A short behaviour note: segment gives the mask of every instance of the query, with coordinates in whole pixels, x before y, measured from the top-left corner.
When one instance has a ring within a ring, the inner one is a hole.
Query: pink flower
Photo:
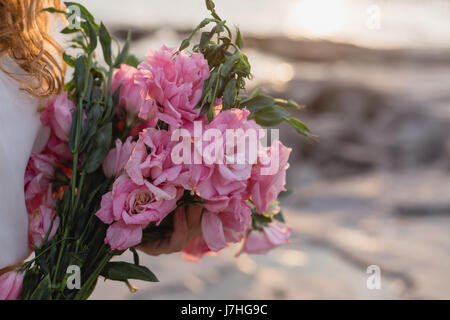
[[[60,218],[58,217],[53,218],[53,210],[45,206],[41,206],[38,211],[37,211],[31,215],[29,223],[29,237],[30,247],[33,248],[36,246],[40,246],[46,235],[51,225],[52,227],[47,240],[50,241],[55,235],[60,223]],[[52,224],[53,219],[53,226]]]
[[[130,157],[134,147],[136,143],[132,141],[132,137],[128,137],[124,144],[120,139],[116,139],[116,147],[110,150],[108,154],[103,163],[103,171],[107,177],[116,177],[120,176],[123,172],[124,168]]]
[[[138,225],[128,225],[123,222],[124,221],[120,221],[115,223],[108,228],[107,233],[105,240],[105,243],[110,245],[112,250],[119,250],[121,251],[137,245],[141,242],[142,238],[142,228]]]
[[[247,236],[244,244],[243,251],[252,254],[262,254],[266,253],[270,250],[282,245],[289,243],[289,239],[292,231],[292,228],[276,221],[273,221],[261,230],[251,230]]]
[[[249,226],[251,218],[251,210],[244,202],[239,199],[234,198],[229,202],[229,206],[219,213],[209,212],[205,213],[202,218],[202,227],[203,237],[209,249],[216,252],[226,247],[228,242],[233,242],[235,243],[241,241],[245,233]]]
[[[126,171],[133,182],[139,185],[143,185],[146,179],[150,179],[155,186],[165,182],[173,183],[179,176],[182,169],[182,165],[176,165],[172,162],[171,151],[176,142],[171,141],[171,135],[168,131],[149,128],[140,133],[139,138],[128,162],[125,167]]]
[[[53,178],[56,165],[56,160],[54,156],[46,154],[38,154],[32,153],[26,169],[24,181],[25,195],[25,199],[27,207],[27,211],[30,213],[32,212],[43,204],[50,206],[54,205],[50,183],[52,178]]]
[[[194,109],[202,95],[204,81],[208,78],[210,74],[207,60],[200,53],[194,53],[189,56],[183,52],[179,53],[174,49],[170,49],[164,46],[157,51],[150,50],[144,62],[140,64],[138,68],[147,73],[147,86],[149,90],[149,95],[163,108],[163,112],[158,112],[158,118],[169,124],[171,130],[178,128],[186,122],[191,122],[199,116],[200,109]]]
[[[132,243],[130,246],[138,244],[142,237],[142,230],[151,222],[158,224],[172,211],[176,208],[178,199],[182,196],[183,190],[172,185],[163,185],[157,186],[146,180],[143,185],[137,185],[124,174],[114,182],[113,190],[102,197],[101,208],[96,214],[99,219],[108,224],[115,223],[109,228],[105,242],[111,245],[112,249],[123,250],[122,248]]]
[[[119,70],[114,73],[111,89],[114,92],[121,84],[119,96],[118,115],[126,120],[127,125],[134,123],[137,117],[145,121],[152,119],[155,125],[156,123],[156,115],[157,107],[154,101],[147,96],[148,89],[147,88],[144,77],[140,71],[134,67],[122,64]]]
[[[72,115],[76,107],[74,103],[68,98],[68,93],[65,91],[57,97],[50,101],[47,105],[45,110],[41,116],[41,122],[45,125],[51,128],[52,132],[62,141],[67,142],[69,137],[72,120]]]
[[[217,212],[227,207],[229,200],[234,197],[244,197],[253,166],[256,161],[256,155],[253,163],[250,154],[250,146],[254,147],[255,156],[257,153],[259,143],[258,134],[260,127],[252,120],[246,120],[249,114],[249,110],[232,109],[221,112],[217,115],[212,122],[205,126],[205,132],[214,130],[222,136],[222,142],[218,144],[217,152],[215,151],[209,154],[208,148],[216,141],[212,138],[210,143],[203,143],[203,150],[198,152],[203,152],[203,165],[199,165],[189,166],[191,173],[191,182],[197,194],[201,197],[206,200],[205,206],[209,211]],[[227,137],[227,130],[235,130],[237,136],[234,144],[230,144]],[[246,143],[239,139],[244,136],[245,132],[254,133],[253,143],[250,138],[245,139]],[[213,164],[204,163],[208,161]]]
[[[56,161],[59,163],[66,161],[72,158],[73,156],[70,151],[69,148],[67,141],[60,140],[52,131],[48,140],[44,150],[43,152],[46,153],[53,155],[56,157]]]
[[[11,271],[4,274],[0,276],[0,300],[20,300],[21,298],[24,275],[15,271]]]
[[[285,189],[286,179],[286,171],[288,167],[288,161],[291,149],[286,147],[279,141],[275,140],[267,150],[266,155],[259,158],[258,164],[254,166],[249,184],[249,191],[258,213],[263,214],[278,197],[279,193]],[[263,172],[265,168],[267,171]]]

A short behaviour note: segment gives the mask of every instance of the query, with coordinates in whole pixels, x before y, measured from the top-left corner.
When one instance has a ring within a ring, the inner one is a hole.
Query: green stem
[[[38,255],[36,256],[32,259],[26,262],[23,266],[18,269],[20,270],[25,270],[29,268],[32,264],[34,262],[39,258],[49,251],[51,249],[60,243],[66,240],[75,240],[72,238],[68,238],[66,239],[62,239],[56,242],[49,247],[44,250]]]
[[[84,296],[81,294],[84,293],[83,288],[87,288],[88,292],[97,279],[104,268],[109,261],[113,256],[113,254],[111,253],[107,253],[103,258],[98,265],[94,272],[91,273],[91,274],[85,283],[84,283],[82,288],[75,297],[75,300],[80,300],[88,298]]]
[[[83,91],[79,98],[78,106],[76,134],[75,137],[75,149],[73,163],[73,168],[71,180],[71,207],[69,212],[69,216],[71,216],[71,212],[74,211],[75,192],[76,188],[77,169],[79,156],[79,143],[81,132],[81,128],[83,116],[83,104],[87,91],[89,78],[90,74],[91,64],[91,53],[89,53],[87,58],[88,64],[87,71],[85,74]],[[65,247],[66,242],[65,241],[68,237],[70,228],[65,225],[64,224],[65,230],[63,237],[63,241],[58,256],[55,273],[53,279],[54,284],[56,285],[56,282],[59,271],[61,261]]]
[[[81,174],[81,178],[78,186],[76,198],[73,210],[74,213],[77,210],[80,198],[82,193],[82,189],[84,184],[84,182],[86,175],[86,170],[83,170]]]

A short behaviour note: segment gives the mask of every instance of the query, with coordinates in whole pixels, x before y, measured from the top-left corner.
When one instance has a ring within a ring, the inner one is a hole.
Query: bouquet
[[[205,0],[211,17],[204,19],[182,43],[178,49],[164,47],[149,51],[144,61],[140,62],[129,52],[130,36],[122,48],[102,23],[98,24],[90,12],[82,5],[72,2],[64,3],[68,8],[75,6],[80,14],[79,27],[67,26],[61,33],[72,35],[71,46],[78,53],[62,55],[64,60],[74,73],[62,94],[50,101],[41,116],[41,123],[48,128],[48,140],[42,151],[31,155],[25,177],[26,206],[29,213],[29,239],[33,257],[17,269],[0,276],[0,299],[87,299],[93,291],[99,278],[123,282],[132,290],[129,280],[159,281],[147,267],[140,265],[138,249],[142,243],[160,243],[177,230],[177,222],[192,216],[198,217],[200,228],[180,250],[184,258],[196,261],[206,254],[221,252],[231,243],[242,242],[240,252],[260,254],[288,242],[291,230],[284,222],[277,199],[284,191],[290,150],[276,138],[277,130],[270,131],[272,143],[268,142],[269,133],[265,128],[287,122],[301,134],[309,136],[309,128],[287,110],[300,108],[295,102],[271,97],[258,89],[245,96],[246,80],[251,79],[251,66],[243,50],[243,38],[238,28],[234,33],[218,15],[212,0]],[[133,253],[134,263],[116,261],[127,249]],[[48,8],[47,12],[69,16],[69,12]],[[99,47],[104,61],[99,61]]]

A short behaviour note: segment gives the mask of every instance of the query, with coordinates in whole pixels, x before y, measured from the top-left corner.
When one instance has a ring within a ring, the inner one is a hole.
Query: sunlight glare
[[[344,26],[345,18],[345,6],[342,0],[299,0],[294,5],[291,16],[291,26],[293,30],[297,35],[301,34],[306,36],[315,37],[327,36],[335,34]]]

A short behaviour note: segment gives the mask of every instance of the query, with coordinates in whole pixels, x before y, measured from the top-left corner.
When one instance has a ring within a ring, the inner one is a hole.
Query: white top
[[[29,255],[28,242],[28,218],[25,205],[24,188],[24,176],[27,163],[37,136],[41,126],[38,111],[39,99],[20,89],[20,84],[0,70],[0,269],[20,263]],[[8,56],[2,55],[0,59],[0,65],[9,72],[13,72],[15,76],[24,75],[24,71]]]

